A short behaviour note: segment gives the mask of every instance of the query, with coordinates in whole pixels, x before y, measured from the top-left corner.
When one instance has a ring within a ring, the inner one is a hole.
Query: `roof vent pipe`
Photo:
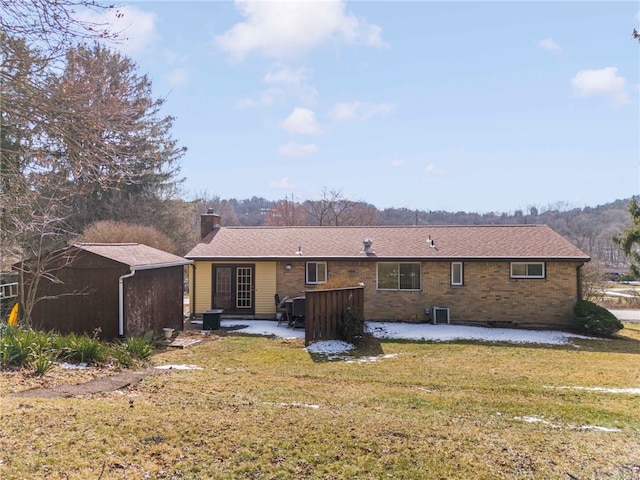
[[[363,252],[367,254],[373,254],[374,252],[372,248],[372,245],[373,241],[369,238],[368,237],[364,239],[363,242],[364,247]]]

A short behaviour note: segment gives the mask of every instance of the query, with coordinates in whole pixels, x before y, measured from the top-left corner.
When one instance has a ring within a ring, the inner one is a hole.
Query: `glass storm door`
[[[213,271],[212,308],[219,308],[223,309],[225,313],[234,314],[254,314],[254,287],[255,277],[254,273],[255,269],[255,265],[213,265]]]

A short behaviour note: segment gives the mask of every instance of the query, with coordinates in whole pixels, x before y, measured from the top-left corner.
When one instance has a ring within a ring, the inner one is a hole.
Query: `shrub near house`
[[[575,324],[578,329],[583,332],[596,335],[609,336],[624,328],[622,322],[606,309],[589,301],[584,300],[577,302],[574,310],[575,316]]]

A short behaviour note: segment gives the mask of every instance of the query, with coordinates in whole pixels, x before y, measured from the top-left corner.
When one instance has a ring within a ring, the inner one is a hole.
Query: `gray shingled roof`
[[[190,260],[153,248],[143,244],[133,243],[82,243],[74,245],[74,247],[112,260],[134,268],[141,269],[157,268],[184,265],[192,263]]]
[[[216,229],[185,256],[190,259],[285,259],[289,258],[322,259],[340,258],[345,259],[377,258],[410,259],[531,259],[588,261],[590,257],[546,225],[510,225],[506,226],[373,226],[351,227],[221,227]],[[372,254],[365,254],[363,242],[367,238],[372,240]],[[435,248],[430,247],[429,238],[433,240]],[[295,254],[300,247],[302,255]]]

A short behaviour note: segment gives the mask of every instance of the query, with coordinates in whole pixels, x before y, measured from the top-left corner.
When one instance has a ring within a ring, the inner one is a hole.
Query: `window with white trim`
[[[461,286],[464,284],[463,269],[463,262],[451,262],[451,285],[456,286]]]
[[[306,262],[306,284],[321,284],[327,282],[327,262]]]
[[[545,278],[545,262],[511,262],[510,269],[510,278]]]
[[[377,290],[402,290],[419,291],[421,288],[421,263],[379,262],[377,265]]]

